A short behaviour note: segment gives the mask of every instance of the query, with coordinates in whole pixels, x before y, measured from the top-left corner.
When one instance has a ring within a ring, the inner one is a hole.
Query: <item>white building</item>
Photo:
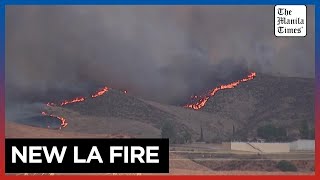
[[[315,151],[315,140],[306,140],[300,139],[302,140],[298,140],[290,143],[290,151]]]

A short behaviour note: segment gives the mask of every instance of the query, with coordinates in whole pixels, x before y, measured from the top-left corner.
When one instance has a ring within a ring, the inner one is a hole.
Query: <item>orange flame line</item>
[[[256,76],[256,72],[251,72],[247,77],[237,81],[230,83],[231,84],[222,85],[213,89],[203,98],[202,98],[197,102],[193,104],[188,104],[183,107],[185,107],[190,108],[196,110],[203,108],[210,97],[214,96],[218,91],[226,89],[232,89],[239,85],[242,82],[246,82],[251,80],[255,78]],[[195,95],[194,97],[196,97]]]
[[[99,90],[94,94],[90,97],[95,98],[104,94],[109,91],[109,88],[105,86],[106,87],[104,87]]]
[[[46,113],[47,112],[42,112],[40,113],[44,116],[47,116],[59,119],[61,123],[60,126],[60,128],[58,129],[65,128],[68,124],[65,118],[61,117]]]
[[[86,98],[84,97],[76,97],[75,99],[69,100],[65,100],[59,104],[62,106],[73,103],[81,102],[86,100]],[[91,95],[92,98],[95,98],[104,94],[110,90],[111,89],[106,86],[98,90],[95,94]],[[67,123],[65,118],[57,116],[46,114],[48,113],[42,112],[42,115],[47,116],[53,117],[59,119],[61,121],[61,125],[60,130],[61,128],[62,127],[66,127],[68,123]],[[56,106],[56,104],[51,102],[49,102],[46,104],[49,108],[50,107]],[[126,94],[127,92],[127,90],[124,90],[123,93]]]
[[[85,100],[85,98],[83,97],[78,97],[76,98],[71,100],[67,100],[63,101],[60,105],[62,106],[68,104],[79,102],[81,102]]]

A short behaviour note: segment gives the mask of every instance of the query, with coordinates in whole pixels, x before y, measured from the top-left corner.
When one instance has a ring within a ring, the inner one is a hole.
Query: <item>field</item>
[[[282,174],[285,175],[289,174],[302,175],[314,175],[314,153],[310,152],[287,153],[279,154],[260,154],[227,150],[223,144],[189,144],[187,145],[172,145],[170,148],[170,175],[188,175],[237,175],[241,174],[246,175],[255,175],[259,174],[274,175]],[[127,135],[95,134],[78,133],[53,130],[27,126],[9,122],[6,125],[6,137],[9,138],[87,138],[131,138]],[[298,172],[282,172],[275,167],[276,162],[284,159],[290,161],[296,165],[298,169]],[[137,174],[140,175],[149,175],[147,174]],[[54,173],[50,175],[58,175]],[[103,174],[95,174],[99,176]],[[115,174],[107,174],[110,175],[117,175]]]

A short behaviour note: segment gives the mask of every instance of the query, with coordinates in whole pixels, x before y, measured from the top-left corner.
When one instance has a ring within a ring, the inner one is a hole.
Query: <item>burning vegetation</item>
[[[256,72],[251,72],[248,76],[242,79],[228,84],[222,85],[211,90],[205,95],[203,96],[192,96],[191,98],[195,100],[200,99],[194,103],[192,103],[185,105],[185,107],[190,108],[195,110],[199,110],[199,109],[203,108],[209,99],[211,97],[215,95],[218,91],[226,89],[232,89],[239,85],[240,83],[245,82],[252,80],[256,77]]]
[[[47,112],[42,112],[40,113],[44,116],[50,116],[48,117],[58,118],[56,119],[60,120],[61,123],[59,129],[60,129],[65,127],[69,124],[67,123],[65,118],[61,117],[46,113]]]
[[[85,98],[83,97],[77,97],[71,100],[66,100],[61,103],[61,107],[62,106],[73,103],[81,102],[85,100]]]
[[[196,95],[191,97],[193,101],[197,101],[196,102],[185,105],[184,107],[190,108],[196,110],[203,108],[206,104],[210,97],[214,96],[218,91],[226,89],[232,89],[239,85],[240,83],[249,81],[255,78],[256,76],[256,72],[252,72],[244,78],[231,83],[222,85],[211,90],[205,95],[203,96],[196,96]],[[69,100],[65,100],[63,101],[58,105],[63,106],[75,103],[83,102],[88,98],[86,97],[76,97],[76,98]],[[101,88],[89,97],[93,98],[96,98],[103,95],[107,93],[111,88],[110,88],[106,86],[102,88]],[[59,119],[61,121],[61,125],[59,129],[66,127],[68,124],[65,118],[46,113],[47,112],[42,112],[42,115],[47,116],[48,116]],[[57,106],[57,104],[48,101],[47,106]],[[127,90],[122,90],[123,94],[127,94]]]
[[[85,101],[88,98],[84,97],[76,97],[76,98],[69,100],[65,100],[60,103],[60,106],[63,106],[69,104],[81,102]],[[106,86],[102,88],[98,90],[98,91],[91,95],[91,98],[95,98],[99,96],[102,96],[103,95],[111,89]],[[51,102],[49,102],[48,101],[47,106],[56,106],[56,104]]]
[[[57,103],[61,106],[64,106],[70,104],[76,103],[83,102],[87,99],[89,98],[85,97],[76,97],[76,98],[69,100],[65,100],[60,103]],[[46,113],[47,112],[44,112],[40,113],[44,116],[47,116],[55,118],[59,120],[60,120],[61,124],[59,129],[65,128],[68,124],[65,118],[61,117]],[[108,92],[111,88],[104,86],[105,87],[101,88],[95,92],[95,93],[91,95],[91,98],[96,98],[103,95]],[[46,105],[49,107],[57,106],[57,104],[52,102],[48,102]],[[125,90],[121,91],[125,94],[127,94],[127,90]]]
[[[105,87],[102,88],[98,90],[95,94],[91,95],[92,98],[95,98],[104,94],[109,91],[109,88],[105,86]]]
[[[86,97],[76,97],[76,98],[69,100],[65,100],[60,103],[60,106],[63,106],[69,104],[82,102],[86,100]],[[66,127],[68,124],[65,118],[61,117],[46,113],[47,112],[44,112],[40,113],[44,116],[48,116],[51,117],[56,118],[61,121],[61,124],[59,129]],[[91,95],[91,98],[95,98],[103,95],[111,89],[106,86],[102,88],[98,90],[98,91]],[[54,106],[58,106],[56,104],[52,102],[48,102],[46,105],[50,107]]]

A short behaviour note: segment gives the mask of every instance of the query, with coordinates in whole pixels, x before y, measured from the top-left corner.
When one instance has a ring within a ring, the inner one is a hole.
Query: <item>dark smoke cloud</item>
[[[153,7],[147,6],[98,6],[7,6],[6,11],[6,93],[7,103],[24,100],[36,102],[58,97],[87,92],[98,85],[108,85],[115,88],[124,88],[136,95],[168,103],[177,103],[186,97],[210,87],[214,87],[217,83],[238,77],[251,69],[263,73],[283,76],[314,77],[314,7],[308,7],[308,27],[307,38],[275,38],[273,30],[273,6],[174,6],[170,7],[164,6]]]

